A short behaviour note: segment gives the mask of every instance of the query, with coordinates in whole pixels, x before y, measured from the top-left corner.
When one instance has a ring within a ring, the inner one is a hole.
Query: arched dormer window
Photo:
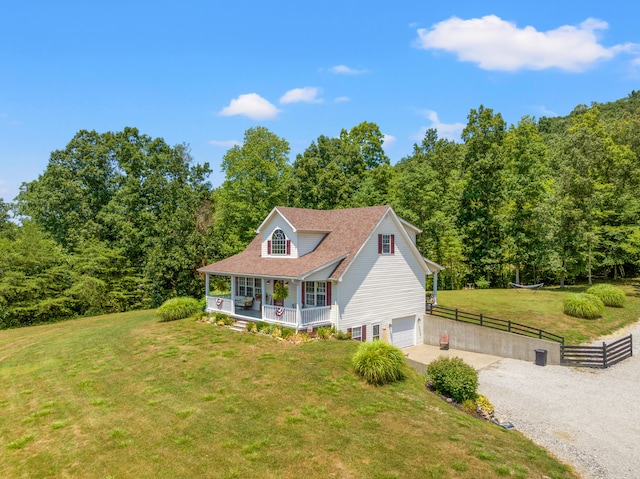
[[[290,255],[290,240],[286,239],[284,232],[280,229],[278,229],[273,232],[271,239],[268,244],[269,251],[268,254],[273,255]]]

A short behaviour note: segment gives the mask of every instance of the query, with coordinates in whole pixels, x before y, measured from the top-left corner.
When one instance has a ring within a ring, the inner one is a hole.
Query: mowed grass
[[[625,282],[616,282],[615,286],[623,290],[627,300],[624,308],[614,308],[606,307],[604,314],[601,318],[591,320],[572,317],[563,313],[563,300],[566,295],[572,293],[583,293],[588,289],[588,285],[568,286],[563,289],[556,287],[546,287],[536,291],[521,289],[500,289],[445,291],[438,291],[438,303],[442,306],[513,321],[554,333],[564,337],[566,345],[579,344],[593,341],[600,337],[608,335],[640,320],[640,289],[635,285],[637,281],[627,281]]]
[[[298,345],[187,320],[161,324],[150,310],[84,319],[16,330],[0,331],[0,477],[23,478],[187,478],[498,478],[573,478],[577,475],[520,434],[467,416],[426,390],[418,374],[411,371],[406,381],[383,387],[370,386],[354,374],[350,360],[358,344],[350,341],[319,341]]]

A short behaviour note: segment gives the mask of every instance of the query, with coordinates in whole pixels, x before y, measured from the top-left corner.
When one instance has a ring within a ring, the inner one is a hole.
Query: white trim
[[[265,225],[271,219],[273,215],[277,212],[280,217],[291,227],[294,233],[298,231],[297,230],[293,225],[284,215],[278,208],[279,207],[274,207],[264,220],[256,230],[256,233],[260,233],[262,229]]]
[[[327,268],[333,264],[338,262],[344,259],[350,255],[346,254],[345,254],[328,262],[306,273],[302,276],[300,276],[300,281],[305,281],[307,277],[308,277],[323,269]],[[329,276],[327,276],[326,280],[329,280]]]
[[[398,218],[401,223],[402,224],[410,229],[411,229],[417,233],[421,233],[424,231],[423,230],[410,223],[403,219],[399,217]]]

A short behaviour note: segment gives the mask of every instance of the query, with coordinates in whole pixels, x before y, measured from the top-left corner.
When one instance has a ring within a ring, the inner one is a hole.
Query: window
[[[378,254],[394,254],[395,247],[394,234],[378,234]]]
[[[378,324],[374,324],[372,330],[373,328],[372,335],[372,339],[375,340],[379,340],[380,338],[380,325]]]
[[[363,327],[359,326],[351,329],[352,339],[358,341],[362,341],[362,328]]]
[[[283,255],[287,254],[287,242],[286,237],[284,233],[281,229],[276,229],[272,235],[271,246],[271,253],[269,254],[276,255]]]
[[[259,278],[238,277],[238,290],[236,294],[239,296],[250,297],[254,297],[254,295],[261,294],[262,290],[261,285],[261,279]]]
[[[328,302],[327,299],[327,282],[320,282],[306,281],[305,284],[305,305],[308,306],[318,306],[316,307],[326,306]]]

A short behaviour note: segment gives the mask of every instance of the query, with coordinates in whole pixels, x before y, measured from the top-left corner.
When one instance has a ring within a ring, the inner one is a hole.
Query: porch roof
[[[300,278],[326,267],[327,271],[327,279],[338,279],[356,255],[360,248],[380,221],[390,208],[386,206],[374,206],[376,207],[357,208],[338,210],[312,210],[283,207],[277,207],[278,212],[300,231],[327,231],[326,236],[313,251],[298,258],[277,258],[261,256],[261,236],[259,233],[243,252],[199,269],[200,272],[228,275],[241,275]]]

